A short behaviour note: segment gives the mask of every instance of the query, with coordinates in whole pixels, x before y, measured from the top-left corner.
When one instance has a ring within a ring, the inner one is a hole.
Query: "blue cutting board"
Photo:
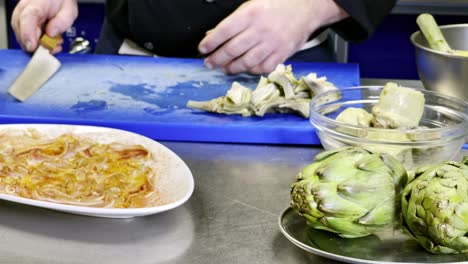
[[[225,95],[234,80],[254,89],[260,76],[242,75],[228,76],[219,71],[213,71],[205,68],[201,59],[160,58],[127,56],[99,55],[78,55],[60,54],[56,57],[62,62],[62,67],[43,87],[25,102],[19,102],[6,91],[25,66],[31,57],[20,50],[0,50],[0,123],[50,123],[92,125],[111,127],[132,131],[157,140],[283,144],[320,144],[312,126],[307,119],[291,114],[269,114],[263,117],[243,117],[236,115],[224,115],[205,112],[186,108],[187,100],[206,100]],[[359,86],[359,67],[355,64],[317,63],[291,63],[296,78],[315,71],[320,76],[325,76],[338,87]]]

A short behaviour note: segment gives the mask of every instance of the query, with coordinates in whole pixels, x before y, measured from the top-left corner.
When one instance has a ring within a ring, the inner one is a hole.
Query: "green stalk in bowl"
[[[431,49],[442,52],[450,54],[459,56],[468,57],[468,51],[462,50],[455,50],[450,47],[442,33],[440,29],[433,16],[429,14],[425,13],[417,17],[416,21],[420,29],[427,41]]]

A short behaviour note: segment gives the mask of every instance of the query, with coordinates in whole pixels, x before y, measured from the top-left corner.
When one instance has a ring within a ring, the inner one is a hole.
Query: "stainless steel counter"
[[[321,149],[308,146],[279,146],[162,142],[181,156],[191,169],[195,179],[195,190],[190,200],[182,206],[167,212],[147,217],[119,220],[88,217],[68,214],[5,202],[0,202],[0,263],[48,263],[114,263],[201,263],[338,263],[309,253],[289,242],[279,231],[277,219],[283,209],[289,205],[289,187],[298,171],[310,161]]]

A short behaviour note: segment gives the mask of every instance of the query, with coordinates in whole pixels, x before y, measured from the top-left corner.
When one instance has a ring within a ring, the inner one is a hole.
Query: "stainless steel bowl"
[[[468,57],[455,56],[436,51],[429,48],[427,42],[421,32],[417,31],[411,35],[411,41],[415,47],[415,51],[416,63],[419,76],[423,84],[426,89],[438,92],[468,101]],[[452,49],[468,50],[468,24],[456,24],[452,25],[441,26],[440,28],[448,43]]]

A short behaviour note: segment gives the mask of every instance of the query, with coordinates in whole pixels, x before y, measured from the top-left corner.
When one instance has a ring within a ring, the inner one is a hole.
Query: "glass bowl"
[[[423,165],[434,164],[446,160],[453,160],[462,148],[468,135],[468,103],[462,100],[439,93],[425,90],[419,90],[425,96],[425,105],[423,115],[420,124],[420,128],[404,130],[362,127],[342,123],[335,120],[336,116],[349,107],[361,108],[370,113],[373,106],[378,102],[379,96],[384,86],[362,86],[341,89],[320,94],[314,97],[310,104],[310,121],[315,128],[324,149],[334,149],[347,146],[360,146],[374,152],[387,153],[392,155],[404,164],[408,171]]]

